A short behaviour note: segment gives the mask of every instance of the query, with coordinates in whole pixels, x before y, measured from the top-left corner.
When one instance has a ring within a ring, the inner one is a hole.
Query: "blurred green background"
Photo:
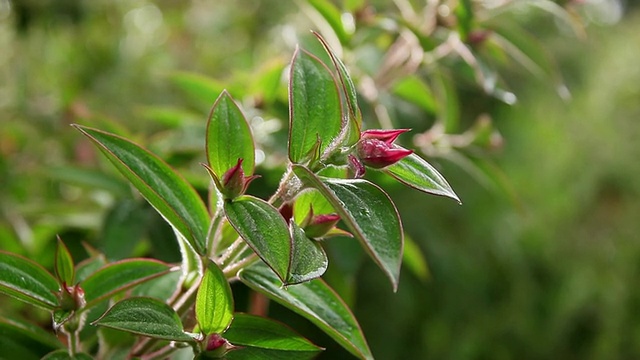
[[[490,115],[505,141],[500,150],[488,154],[500,184],[483,182],[447,158],[432,159],[464,202],[461,206],[449,200],[413,192],[391,182],[382,183],[398,206],[406,231],[424,253],[430,271],[427,280],[404,268],[398,293],[394,293],[372,261],[362,260],[351,244],[329,244],[333,267],[327,277],[350,302],[377,359],[630,359],[640,357],[640,236],[640,126],[640,10],[632,1],[584,1],[592,10],[584,13],[586,37],[578,37],[558,23],[536,14],[519,14],[525,25],[556,61],[572,98],[560,97],[546,81],[527,76],[514,67],[501,69],[519,100],[513,107],[494,101],[479,107]],[[278,77],[298,41],[309,46],[310,15],[302,1],[146,1],[0,0],[0,248],[25,255],[51,268],[55,234],[60,234],[79,261],[87,255],[80,242],[91,244],[114,259],[130,256],[152,256],[171,262],[180,258],[170,234],[145,203],[136,197],[115,172],[68,124],[77,122],[121,133],[149,147],[183,172],[200,190],[206,190],[206,175],[199,166],[204,126],[215,86],[246,94],[241,98],[266,157],[258,170],[263,176],[249,191],[265,197],[274,189],[281,173],[286,142],[286,84]],[[274,305],[271,313],[328,349],[320,358],[351,358],[304,320]],[[459,86],[462,120],[472,124],[479,93]],[[0,314],[15,311],[48,327],[48,318],[2,296]],[[198,73],[212,79],[200,97],[181,90],[181,84],[190,79],[185,72]],[[425,129],[415,112],[400,112],[397,124]],[[257,87],[260,96],[250,96],[256,77],[274,85]],[[365,69],[367,61],[353,62]],[[246,291],[237,285],[238,297]],[[348,64],[352,73],[362,72]],[[366,45],[367,33],[359,41]]]

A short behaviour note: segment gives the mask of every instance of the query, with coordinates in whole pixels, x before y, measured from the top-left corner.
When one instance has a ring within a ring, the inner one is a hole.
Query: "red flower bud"
[[[245,193],[251,181],[260,176],[255,175],[247,177],[245,175],[242,166],[243,159],[241,157],[235,166],[224,173],[221,180],[222,189],[220,189],[224,196],[229,199],[235,198]]]
[[[308,224],[304,226],[304,230],[306,235],[311,238],[319,238],[323,237],[333,229],[340,220],[340,216],[336,214],[324,214],[314,216],[310,219]]]
[[[375,139],[380,140],[390,145],[393,143],[400,134],[410,131],[412,129],[392,129],[388,130],[380,129],[374,129],[370,130],[366,130],[361,133],[361,139]]]
[[[376,129],[365,131],[361,133],[361,137],[356,146],[356,154],[359,161],[365,165],[374,168],[379,169],[393,164],[405,157],[413,153],[413,151],[398,146],[393,143],[400,134],[410,131],[410,129],[391,129],[389,130]],[[350,158],[350,165],[355,169],[356,177],[359,177],[360,172],[357,166],[357,162]]]

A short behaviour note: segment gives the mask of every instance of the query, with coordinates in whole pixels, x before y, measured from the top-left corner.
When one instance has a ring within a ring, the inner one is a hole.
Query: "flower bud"
[[[363,136],[357,144],[356,153],[359,160],[367,166],[378,169],[394,164],[403,158],[413,153],[412,151],[393,144],[393,142],[398,135],[404,131],[398,130],[393,134],[388,134],[388,136],[373,137],[369,136],[365,137],[363,132]]]
[[[245,193],[251,181],[258,177],[255,175],[246,177],[242,165],[243,160],[241,157],[235,166],[225,172],[222,177],[221,182],[221,193],[228,199],[233,199]]]
[[[59,301],[60,309],[65,310],[77,310],[81,308],[86,304],[84,290],[79,286],[81,285],[70,286],[63,283],[61,290],[57,294]]]

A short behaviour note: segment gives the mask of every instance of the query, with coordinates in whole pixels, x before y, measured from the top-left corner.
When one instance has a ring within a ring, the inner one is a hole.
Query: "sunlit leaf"
[[[239,276],[240,280],[253,289],[266,295],[275,301],[301,315],[316,325],[351,353],[362,359],[373,359],[365,338],[355,318],[349,309],[333,290],[323,280],[317,279],[297,285],[293,285],[283,288],[279,280],[270,269],[260,263],[240,271]]]
[[[141,193],[149,202],[164,218],[170,224],[182,234],[199,253],[203,253],[205,249],[207,228],[209,224],[209,216],[202,200],[192,186],[175,172],[164,162],[156,156],[133,143],[121,137],[94,129],[75,125],[75,127],[92,140],[116,167]]]
[[[196,319],[199,325],[200,331],[206,335],[222,333],[229,325],[233,319],[234,304],[231,289],[225,275],[215,263],[210,261],[206,269],[202,280],[199,286],[196,298],[195,309]]]
[[[206,137],[206,141],[207,157],[209,165],[218,179],[221,179],[223,174],[228,170],[235,166],[239,159],[243,159],[242,167],[246,176],[252,175],[254,170],[254,160],[255,152],[253,140],[250,128],[242,112],[226,90],[220,94],[213,106],[209,120],[207,124]]]
[[[459,202],[460,200],[446,180],[433,166],[416,154],[415,153],[406,157],[394,164],[385,168],[383,171],[403,183],[413,188],[427,193],[449,197]]]
[[[59,290],[59,286],[54,276],[49,273],[40,265],[30,260],[20,256],[2,251],[0,251],[0,292],[9,295],[27,303],[49,310],[57,306],[57,297],[53,294]]]
[[[186,342],[190,342],[194,339],[184,332],[181,320],[177,313],[168,305],[161,301],[153,298],[139,297],[131,297],[123,300],[117,303],[98,319],[91,324],[124,331],[140,335],[161,339]]]

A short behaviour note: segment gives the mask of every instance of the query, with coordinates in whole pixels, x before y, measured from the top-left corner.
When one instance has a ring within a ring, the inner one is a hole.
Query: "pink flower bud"
[[[237,197],[245,193],[251,181],[258,177],[257,175],[246,177],[242,166],[241,166],[244,159],[240,158],[235,166],[225,172],[222,177],[221,182],[222,187],[221,191],[226,198],[232,199]]]
[[[227,341],[223,337],[218,334],[211,334],[207,340],[206,350],[208,351],[212,351],[217,349],[227,344]]]
[[[340,216],[336,214],[323,214],[321,215],[312,216],[308,224],[304,228],[305,233],[308,237],[313,238],[319,238],[323,237],[333,229],[340,220]]]
[[[357,156],[361,162],[370,167],[378,169],[394,164],[403,158],[413,153],[414,152],[396,145],[392,144],[392,140],[386,141],[373,138],[362,138],[357,144]]]
[[[392,129],[388,130],[380,129],[374,129],[370,130],[366,130],[361,133],[361,139],[376,139],[384,142],[390,145],[395,141],[400,134],[410,131],[412,129]]]

